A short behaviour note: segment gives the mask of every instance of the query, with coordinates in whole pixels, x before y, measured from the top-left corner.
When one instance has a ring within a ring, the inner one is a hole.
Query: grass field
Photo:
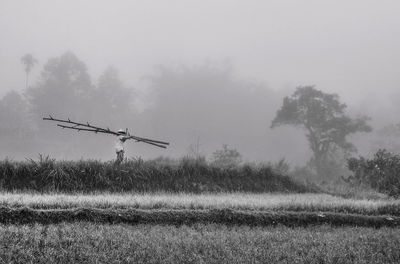
[[[0,223],[27,224],[31,223],[52,224],[64,222],[86,221],[97,223],[124,223],[133,225],[148,224],[192,225],[198,223],[208,224],[215,223],[228,225],[275,226],[280,224],[288,226],[303,226],[328,224],[334,226],[395,227],[400,226],[400,200],[364,200],[346,199],[324,194],[258,194],[240,193],[206,194],[197,195],[193,194],[107,194],[88,195],[3,193],[0,197]]]
[[[78,222],[73,224],[41,225],[0,225],[0,263],[400,263],[400,233],[398,229],[384,228],[378,230],[369,228],[333,228],[329,226],[323,226],[307,228],[296,228],[276,227],[252,228],[244,226],[229,227],[222,225],[167,226],[153,225],[130,226],[126,225],[104,225]]]
[[[272,193],[210,193],[198,194],[176,193],[107,193],[78,194],[15,192],[1,192],[0,197],[0,263],[192,263],[400,263],[400,200],[384,198],[380,199],[348,199],[327,194],[306,193],[302,194]]]

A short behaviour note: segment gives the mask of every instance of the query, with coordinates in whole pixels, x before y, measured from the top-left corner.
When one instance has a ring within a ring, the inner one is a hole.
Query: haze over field
[[[171,141],[169,150],[159,150],[146,145],[127,143],[127,156],[155,157],[161,155],[177,157],[197,149],[201,154],[209,155],[224,143],[236,149],[249,161],[275,161],[283,157],[294,163],[302,164],[310,158],[310,151],[302,131],[284,127],[270,130],[270,124],[284,97],[292,94],[298,85],[314,85],[323,92],[337,93],[348,106],[350,116],[366,115],[372,117],[371,124],[377,130],[392,123],[399,123],[400,75],[400,15],[400,1],[319,1],[315,0],[301,1],[233,1],[229,0],[207,1],[172,0],[168,1],[21,1],[1,0],[0,5],[0,97],[13,90],[26,96],[24,68],[19,59],[29,52],[40,62],[34,66],[28,84],[33,90],[44,85],[40,74],[50,58],[59,58],[68,51],[87,66],[88,85],[98,86],[105,70],[110,66],[116,70],[124,88],[134,92],[126,105],[132,108],[133,114],[105,111],[111,123],[107,121],[94,99],[87,107],[92,113],[81,111],[74,115],[74,104],[49,108],[43,107],[42,115],[53,114],[62,118],[74,116],[82,121],[91,121],[97,124],[131,128],[135,134]],[[39,120],[41,113],[35,112],[32,130],[45,136],[26,136],[22,139],[9,136],[10,132],[3,129],[0,135],[0,156],[21,159],[43,153],[59,158],[99,158],[108,160],[114,158],[113,141],[111,137],[68,133]],[[362,154],[369,154],[374,147],[369,137],[356,135],[353,139]],[[44,93],[42,101],[55,100],[64,101],[65,98],[53,98]],[[2,115],[1,126],[8,128],[10,120]],[[13,126],[21,129],[26,123],[22,123]],[[45,128],[46,132],[41,131],[37,126]],[[118,116],[117,121],[112,120],[112,116]],[[8,116],[15,114],[7,111]]]

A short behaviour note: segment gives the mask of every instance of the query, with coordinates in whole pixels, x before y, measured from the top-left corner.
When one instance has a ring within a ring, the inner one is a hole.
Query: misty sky
[[[380,100],[391,97],[400,86],[400,2],[387,0],[381,1],[354,0],[350,1],[292,0],[261,1],[249,0],[238,1],[228,0],[111,1],[39,0],[0,0],[0,96],[12,89],[22,91],[24,87],[24,72],[20,60],[22,54],[31,53],[41,62],[33,71],[32,80],[36,79],[43,64],[51,57],[59,56],[67,50],[74,52],[88,67],[94,81],[108,65],[118,68],[124,83],[140,87],[140,77],[152,72],[155,65],[201,64],[208,61],[217,62],[231,61],[236,74],[241,78],[263,82],[273,89],[293,88],[298,85],[316,84],[319,89],[337,92],[346,100],[362,100],[378,90],[382,93]]]

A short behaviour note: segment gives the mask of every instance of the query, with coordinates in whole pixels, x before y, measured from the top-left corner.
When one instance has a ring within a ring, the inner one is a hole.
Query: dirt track
[[[383,227],[400,227],[400,217],[388,216],[370,216],[354,214],[329,213],[297,212],[247,211],[241,211],[224,209],[202,210],[120,210],[85,208],[80,208],[60,210],[55,209],[51,210],[38,210],[26,208],[16,208],[0,207],[0,223],[7,224],[29,224],[33,223],[50,224],[64,222],[70,222],[83,221],[99,223],[124,223],[133,225],[138,224],[190,225],[197,223],[207,224],[212,223],[231,225],[266,226],[282,225],[289,226],[300,226],[319,225],[326,224],[334,226],[346,226]]]

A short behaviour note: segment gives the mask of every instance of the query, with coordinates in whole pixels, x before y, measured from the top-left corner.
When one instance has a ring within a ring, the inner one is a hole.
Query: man
[[[116,159],[115,164],[119,165],[120,164],[121,164],[124,158],[124,148],[123,144],[128,138],[126,135],[126,131],[122,129],[118,130],[118,139],[115,147],[116,151],[117,158]]]

